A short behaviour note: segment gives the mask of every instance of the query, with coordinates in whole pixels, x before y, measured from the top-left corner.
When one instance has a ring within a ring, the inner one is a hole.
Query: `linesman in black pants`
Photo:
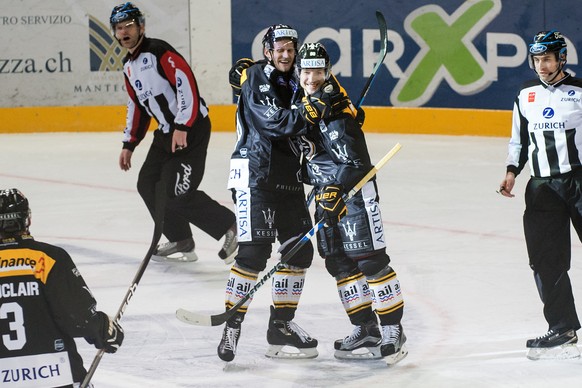
[[[232,262],[238,246],[234,213],[214,200],[198,188],[204,174],[206,157],[211,131],[211,125],[206,104],[200,95],[194,74],[185,59],[166,41],[145,37],[145,18],[141,11],[131,3],[127,2],[113,8],[110,19],[111,29],[119,44],[129,51],[124,60],[124,72],[126,88],[129,95],[126,127],[124,132],[123,147],[119,159],[120,168],[125,171],[130,170],[133,151],[146,135],[152,117],[158,122],[153,141],[139,174],[137,189],[153,217],[155,206],[155,185],[161,179],[165,182],[168,199],[163,233],[169,241],[158,246],[153,259],[159,261],[197,261],[190,223],[219,241],[224,235],[224,242],[218,256],[228,264]]]

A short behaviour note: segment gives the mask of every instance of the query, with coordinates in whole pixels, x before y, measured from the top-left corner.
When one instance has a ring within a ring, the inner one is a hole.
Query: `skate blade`
[[[351,351],[343,350],[336,350],[334,354],[335,358],[343,360],[373,360],[382,358],[380,347],[376,346],[377,347],[363,347],[355,349]]]
[[[396,353],[388,356],[384,357],[384,360],[388,366],[393,365],[399,362],[403,359],[408,355],[408,351],[406,347],[402,346],[399,352]]]
[[[579,358],[581,354],[576,344],[567,344],[551,348],[529,348],[527,352],[526,357],[531,360],[561,359],[570,359]]]
[[[270,345],[265,355],[265,356],[269,358],[286,359],[307,359],[316,358],[318,354],[317,348],[297,348],[293,346],[289,345]]]
[[[180,253],[176,253],[166,256],[152,255],[151,259],[154,261],[159,262],[182,263],[189,262],[194,262],[198,260],[197,254],[193,251],[191,252]]]

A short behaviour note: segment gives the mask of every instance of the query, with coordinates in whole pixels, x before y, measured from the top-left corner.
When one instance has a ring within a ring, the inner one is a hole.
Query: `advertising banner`
[[[232,45],[233,58],[248,57],[262,59],[261,39],[268,26],[279,23],[288,24],[297,29],[301,42],[323,42],[332,57],[333,71],[355,101],[374,67],[380,47],[378,25],[375,15],[376,10],[381,11],[387,20],[389,45],[387,56],[365,101],[365,105],[409,107],[435,107],[489,109],[511,109],[513,100],[521,82],[536,75],[528,66],[528,45],[540,30],[558,29],[566,36],[568,44],[568,69],[573,73],[581,72],[577,48],[582,47],[582,37],[577,8],[572,2],[565,0],[546,1],[542,0],[441,0],[437,1],[415,0],[374,0],[350,1],[330,0],[323,3],[306,0],[274,4],[270,1],[232,1]]]
[[[122,1],[84,0],[2,0],[0,11],[0,35],[2,39],[2,49],[0,56],[0,107],[106,105],[124,105],[128,99],[124,88],[121,59],[125,53],[114,40],[110,30],[109,19],[112,8]],[[155,31],[155,36],[169,41],[183,55],[189,59],[189,27],[188,0],[176,0],[165,2],[145,0],[136,2],[145,12],[147,30]]]

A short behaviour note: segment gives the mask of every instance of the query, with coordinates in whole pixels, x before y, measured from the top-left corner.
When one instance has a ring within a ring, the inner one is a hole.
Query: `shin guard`
[[[399,324],[403,315],[404,303],[399,282],[395,273],[389,265],[387,267],[374,276],[370,276],[367,280],[370,287],[372,298],[372,305],[378,316],[382,325],[390,325]]]
[[[286,264],[285,266],[274,274],[272,281],[272,298],[275,309],[274,314],[277,319],[289,321],[293,319],[303,290],[305,279],[306,269],[292,266]]]
[[[225,298],[225,303],[226,309],[232,308],[242,297],[246,295],[251,288],[256,284],[259,273],[246,268],[244,269],[235,264],[231,267],[230,274],[226,287]],[[248,306],[252,300],[251,297],[237,312],[246,313]]]

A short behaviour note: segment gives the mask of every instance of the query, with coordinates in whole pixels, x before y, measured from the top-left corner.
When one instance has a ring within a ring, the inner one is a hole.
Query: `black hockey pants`
[[[154,139],[139,174],[137,188],[152,216],[155,206],[155,185],[160,179],[164,179],[166,186],[166,192],[168,197],[164,222],[164,235],[171,241],[177,241],[192,237],[190,223],[202,230],[218,241],[235,222],[235,215],[231,210],[221,205],[206,194],[198,189],[204,174],[207,149],[210,138],[210,118],[205,118],[188,133],[188,148],[171,154],[171,144],[172,134],[165,134],[157,129],[154,134]]]
[[[526,206],[523,219],[525,236],[530,263],[541,299],[544,305],[543,313],[549,325],[549,329],[572,328],[578,330],[580,326],[575,307],[571,284],[568,274],[571,262],[571,249],[570,226],[570,220],[582,242],[582,177],[572,175],[558,178],[531,178],[526,188],[525,198]]]

